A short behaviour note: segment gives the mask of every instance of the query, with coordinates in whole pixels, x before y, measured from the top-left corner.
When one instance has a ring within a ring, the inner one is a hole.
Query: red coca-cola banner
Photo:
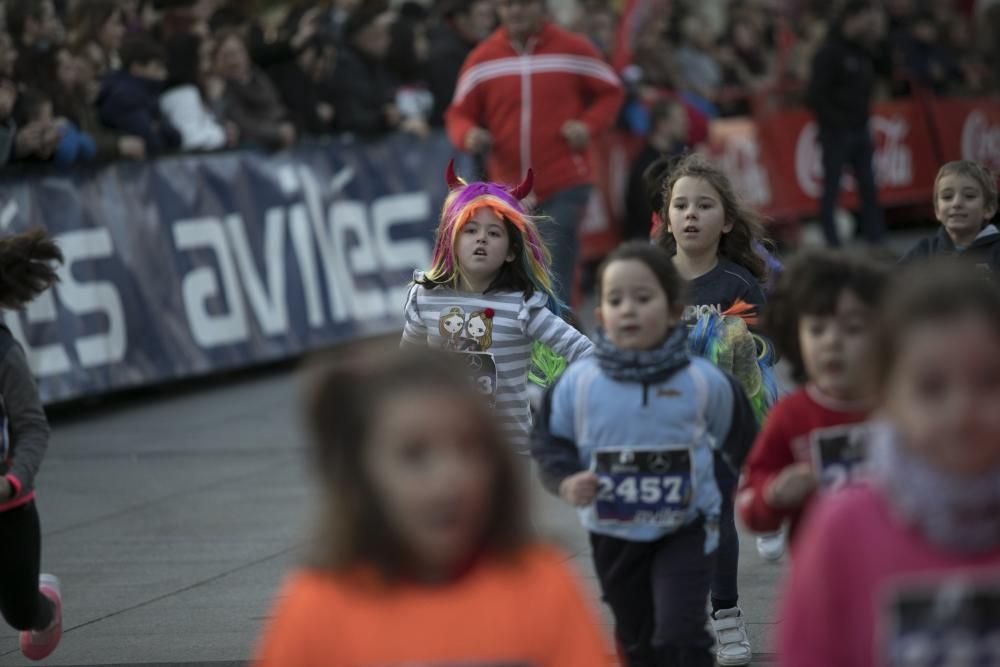
[[[930,118],[937,139],[940,152],[940,163],[961,159],[979,162],[1000,173],[1000,97],[984,98],[933,99],[929,104]]]

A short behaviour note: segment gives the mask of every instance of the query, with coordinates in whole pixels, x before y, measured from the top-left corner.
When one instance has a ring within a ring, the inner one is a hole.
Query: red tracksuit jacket
[[[562,125],[570,119],[586,123],[592,137],[609,129],[615,122],[624,94],[617,75],[601,58],[598,52],[582,37],[547,22],[538,34],[529,39],[524,51],[517,50],[502,27],[469,54],[461,71],[453,101],[446,114],[446,126],[451,141],[462,149],[467,133],[475,127],[485,127],[494,137],[488,165],[489,178],[502,183],[519,183],[530,166],[535,170],[535,194],[540,202],[569,187],[592,183],[587,153],[573,151],[561,134]]]

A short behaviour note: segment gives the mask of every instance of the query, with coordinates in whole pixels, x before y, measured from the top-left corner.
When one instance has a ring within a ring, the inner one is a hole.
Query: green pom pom
[[[533,346],[531,359],[532,365],[528,375],[530,381],[545,389],[549,388],[567,368],[566,360],[545,344],[536,341]]]

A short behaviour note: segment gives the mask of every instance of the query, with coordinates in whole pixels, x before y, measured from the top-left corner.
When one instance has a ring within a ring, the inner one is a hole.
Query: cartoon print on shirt
[[[439,332],[444,341],[442,348],[446,350],[456,350],[460,349],[460,335],[465,328],[466,324],[466,319],[465,314],[462,308],[454,306],[445,309],[440,313],[438,325]]]
[[[464,349],[470,351],[487,351],[492,345],[493,323],[494,310],[487,308],[483,310],[472,312],[469,316],[465,329],[465,335],[463,339]]]

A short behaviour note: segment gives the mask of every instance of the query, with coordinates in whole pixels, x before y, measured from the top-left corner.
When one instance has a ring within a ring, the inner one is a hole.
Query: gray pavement
[[[290,370],[274,369],[223,381],[126,398],[56,416],[50,452],[39,481],[39,504],[43,525],[44,569],[62,577],[65,606],[65,634],[59,650],[44,665],[131,665],[236,667],[252,656],[256,638],[283,576],[304,556],[313,490],[303,460],[297,420],[298,377]],[[774,661],[769,637],[781,568],[761,562],[750,538],[742,540],[742,602],[757,653],[756,665]],[[584,535],[573,512],[534,485],[534,523],[545,536],[564,546],[591,587],[596,589]],[[0,626],[0,666],[29,664],[18,652],[16,633]]]

